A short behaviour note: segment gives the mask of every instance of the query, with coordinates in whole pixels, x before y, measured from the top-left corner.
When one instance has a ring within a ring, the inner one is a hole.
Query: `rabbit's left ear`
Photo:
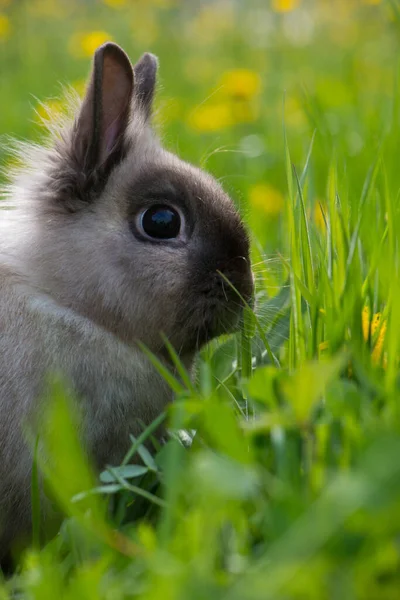
[[[157,71],[158,67],[158,61],[157,57],[150,53],[145,53],[133,67],[135,83],[134,88],[134,94],[136,102],[136,108],[142,111],[146,120],[151,116],[153,100],[155,91]]]
[[[93,67],[86,94],[80,112],[76,121],[73,136],[73,146],[75,158],[81,171],[87,173],[105,165],[110,162],[115,163],[120,157],[123,144],[123,137],[129,118],[130,108],[134,86],[134,78],[133,69],[129,59],[123,50],[116,44],[108,42],[97,49],[94,56]]]

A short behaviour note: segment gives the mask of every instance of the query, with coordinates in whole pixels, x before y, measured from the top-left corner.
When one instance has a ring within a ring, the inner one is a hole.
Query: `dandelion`
[[[200,131],[218,131],[236,124],[253,122],[258,119],[260,111],[255,99],[259,92],[261,87],[261,81],[260,76],[256,72],[246,69],[227,70],[221,78],[216,92],[213,96],[214,100],[213,103],[208,103],[196,109],[189,116],[188,122],[191,127]]]
[[[7,16],[1,13],[0,14],[0,41],[8,39],[10,35],[11,31],[11,27],[10,22]]]
[[[372,359],[374,363],[379,363],[382,356],[383,348],[387,327],[387,322],[385,321],[381,322],[381,313],[376,313],[371,317],[370,309],[366,306],[363,310],[362,315],[362,331],[364,340],[373,339],[377,333],[377,335],[372,352]]]
[[[272,0],[272,9],[276,12],[284,13],[289,12],[297,8],[300,4],[300,0]]]
[[[220,82],[224,93],[230,96],[242,99],[250,99],[259,93],[261,88],[261,80],[260,76],[257,72],[247,69],[235,69],[224,72]]]
[[[234,123],[231,107],[229,103],[225,102],[223,103],[219,103],[200,106],[191,112],[188,118],[188,123],[194,130],[205,132],[212,132],[224,129],[230,126]]]
[[[365,306],[362,312],[362,332],[364,341],[367,342],[370,338],[373,342],[373,347],[371,355],[373,363],[379,364],[382,358],[385,337],[387,329],[387,323],[385,319],[381,324],[381,313],[374,313],[371,320],[371,311],[368,306]],[[319,343],[319,350],[322,352],[329,348],[329,341],[327,340]],[[386,355],[383,355],[383,364],[385,367],[387,360]],[[348,374],[352,373],[351,366]]]
[[[105,4],[110,7],[113,8],[117,9],[125,7],[127,4],[127,0],[103,0],[104,4]]]
[[[83,58],[92,57],[92,56],[97,48],[104,43],[112,40],[112,36],[108,33],[101,30],[77,33],[71,37],[69,44],[69,50],[72,55],[78,58]]]
[[[251,123],[255,121],[259,118],[260,112],[258,104],[248,102],[240,100],[231,102],[231,110],[233,117],[233,121],[236,123]]]
[[[249,202],[254,209],[267,215],[272,217],[276,217],[282,212],[284,205],[284,198],[281,192],[268,184],[262,183],[251,186],[249,193]]]

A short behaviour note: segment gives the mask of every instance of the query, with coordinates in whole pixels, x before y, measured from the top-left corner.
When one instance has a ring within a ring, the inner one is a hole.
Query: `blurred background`
[[[184,0],[0,0],[0,133],[22,138],[39,139],[43,132],[39,117],[61,110],[62,85],[71,84],[82,94],[93,51],[106,40],[113,40],[123,46],[134,63],[145,50],[157,54],[160,60],[159,85],[155,119],[168,147],[183,157],[211,170],[222,182],[240,206],[262,248],[269,253],[284,251],[283,218],[286,184],[283,124],[285,124],[292,160],[299,170],[304,164],[312,136],[316,130],[308,196],[314,200],[316,223],[324,226],[318,203],[324,204],[328,169],[333,156],[339,156],[341,173],[350,193],[359,197],[365,174],[375,155],[382,133],[391,126],[396,85],[400,26],[398,0],[213,0],[199,2]],[[4,164],[8,160],[3,144],[0,156]]]

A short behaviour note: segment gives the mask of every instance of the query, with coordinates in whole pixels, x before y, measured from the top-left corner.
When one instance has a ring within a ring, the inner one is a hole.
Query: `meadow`
[[[133,443],[123,465],[111,467],[96,481],[80,450],[63,390],[56,388],[52,426],[43,434],[55,460],[45,473],[51,492],[66,516],[59,533],[42,548],[36,466],[33,475],[33,547],[22,555],[14,577],[0,581],[0,599],[104,598],[260,600],[389,600],[400,598],[400,198],[400,42],[400,0],[142,0],[0,0],[0,158],[5,179],[9,162],[7,136],[40,141],[44,134],[41,118],[62,111],[62,85],[69,84],[82,93],[94,48],[110,38],[125,48],[133,61],[148,49],[160,58],[160,79],[154,121],[168,148],[214,173],[235,200],[251,232],[253,265],[257,284],[255,311],[246,308],[240,333],[212,342],[199,356],[196,381],[164,373],[176,393],[176,402]],[[154,454],[143,445],[163,419],[171,434],[164,447],[153,441]],[[128,464],[138,454],[141,462]]]

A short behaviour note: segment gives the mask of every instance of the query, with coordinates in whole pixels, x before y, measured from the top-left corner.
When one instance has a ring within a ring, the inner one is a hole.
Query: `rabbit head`
[[[124,50],[109,42],[96,51],[85,97],[71,127],[63,130],[46,156],[45,163],[35,188],[36,231],[29,245],[30,271],[38,286],[50,293],[62,305],[77,311],[129,343],[140,340],[155,352],[162,352],[162,332],[183,356],[188,356],[210,339],[237,326],[243,303],[250,301],[253,289],[248,237],[240,217],[229,197],[209,174],[183,161],[162,147],[151,127],[152,104],[156,82],[157,58],[146,53],[133,68]]]

